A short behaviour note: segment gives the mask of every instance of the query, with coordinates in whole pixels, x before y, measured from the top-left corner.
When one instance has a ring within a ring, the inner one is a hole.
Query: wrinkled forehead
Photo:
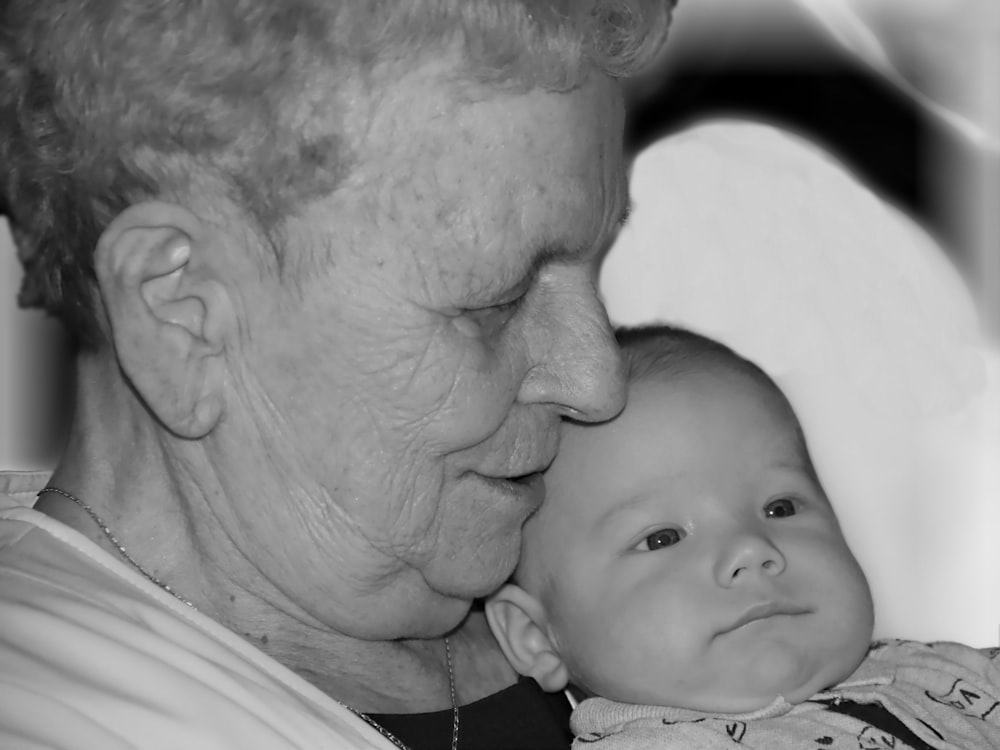
[[[627,203],[627,180],[622,157],[623,108],[618,83],[595,71],[580,86],[562,93],[537,88],[525,90],[474,83],[457,75],[453,59],[437,59],[426,62],[386,88],[370,105],[359,109],[349,126],[358,165],[346,184],[370,195],[379,213],[387,212],[420,230],[440,233],[442,241],[489,252],[493,243],[554,245],[584,252],[612,232]]]

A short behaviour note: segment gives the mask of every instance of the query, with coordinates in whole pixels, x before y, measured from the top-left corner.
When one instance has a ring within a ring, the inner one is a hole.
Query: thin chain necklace
[[[73,502],[87,513],[125,560],[150,581],[192,609],[197,609],[194,604],[176,592],[171,587],[149,572],[135,560],[118,540],[108,526],[92,507],[69,492],[53,486],[46,486],[36,494],[55,493]],[[449,639],[444,637],[444,644],[449,685],[449,691],[453,718],[451,742],[451,750],[457,750],[459,731],[459,709],[456,695],[455,676]],[[400,740],[366,714],[356,710],[345,704],[341,704],[362,719],[401,750],[408,750]]]
[[[47,486],[36,494],[54,493],[69,499],[85,511],[97,525],[126,561],[153,583],[170,594],[183,603],[190,607],[195,608],[193,604],[175,591],[168,585],[142,567],[127,551],[123,545],[118,541],[114,534],[93,508],[72,494],[56,487]]]

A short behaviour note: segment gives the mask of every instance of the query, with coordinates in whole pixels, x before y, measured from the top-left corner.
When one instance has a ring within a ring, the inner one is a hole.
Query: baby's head
[[[596,425],[566,423],[558,457],[546,475],[546,501],[526,525],[522,559],[514,579],[486,605],[490,623],[513,667],[551,692],[571,683],[586,693],[624,702],[673,706],[711,712],[740,713],[767,706],[779,695],[795,703],[846,678],[863,660],[873,629],[873,606],[866,578],[848,547],[812,465],[798,420],[783,393],[763,371],[721,344],[684,330],[656,327],[620,332],[619,338],[629,370],[629,398],[624,412],[613,421]]]

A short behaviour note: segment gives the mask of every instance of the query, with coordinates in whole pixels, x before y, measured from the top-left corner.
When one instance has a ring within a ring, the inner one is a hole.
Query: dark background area
[[[681,130],[695,121],[721,117],[743,117],[773,124],[807,137],[832,154],[884,198],[916,219],[939,240],[959,265],[965,265],[974,249],[967,246],[957,219],[941,201],[942,185],[952,178],[940,172],[943,164],[953,176],[978,157],[970,146],[926,110],[856,58],[845,53],[819,29],[798,30],[793,49],[762,52],[759,45],[743,45],[741,39],[720,44],[704,55],[671,60],[657,82],[646,81],[632,98],[625,146],[632,155],[669,133]]]
[[[928,175],[921,157],[936,134],[915,106],[887,86],[860,71],[845,69],[814,73],[796,73],[746,62],[741,69],[712,72],[691,70],[674,74],[660,97],[644,102],[634,110],[627,134],[628,149],[634,154],[666,133],[678,130],[693,121],[721,115],[739,114],[781,125],[811,137],[836,153],[881,192],[902,206],[922,215],[932,211],[926,188]]]

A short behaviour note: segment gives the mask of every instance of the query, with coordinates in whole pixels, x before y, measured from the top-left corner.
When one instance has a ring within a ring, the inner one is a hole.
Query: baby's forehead
[[[624,409],[617,417],[602,423],[563,422],[558,454],[546,477],[548,511],[579,515],[599,504],[611,504],[628,501],[628,493],[619,492],[623,485],[630,485],[629,467],[635,468],[634,454],[647,454],[662,446],[665,456],[682,464],[689,460],[698,464],[703,443],[688,438],[687,426],[699,424],[701,410],[710,415],[737,413],[767,414],[763,421],[751,416],[751,430],[766,430],[770,439],[789,464],[799,464],[811,474],[811,461],[801,427],[792,407],[778,387],[765,376],[724,365],[675,373],[654,373],[632,380],[628,386],[628,399]],[[598,488],[612,491],[594,497]],[[641,470],[650,471],[648,459]]]
[[[651,370],[630,376],[627,385],[627,398],[625,408],[614,420],[594,426],[600,428],[612,426],[627,412],[631,403],[634,411],[636,394],[641,394],[646,403],[684,394],[738,393],[768,411],[795,432],[801,430],[798,417],[782,389],[765,373],[754,365],[719,355],[700,359],[696,365],[684,364],[676,368]],[[685,402],[691,409],[691,402]]]
[[[780,390],[767,374],[751,363],[728,353],[716,352],[703,353],[696,359],[680,358],[676,360],[661,360],[643,367],[632,367],[627,378],[627,389],[629,393],[639,389],[658,388],[665,392],[710,386],[728,389],[738,387],[754,389],[762,394],[782,395]],[[628,360],[627,350],[624,357]]]
[[[590,473],[594,462],[605,463],[616,455],[628,454],[631,447],[640,440],[647,444],[670,432],[674,428],[671,404],[680,406],[686,411],[697,410],[699,402],[693,395],[711,394],[716,388],[725,393],[740,389],[750,393],[748,397],[778,412],[778,401],[765,386],[744,373],[720,367],[674,372],[654,372],[630,379],[627,385],[627,397],[624,409],[612,419],[597,423],[564,420],[561,425],[559,448],[554,463],[546,475],[546,485],[573,484],[575,480]],[[654,411],[659,415],[655,420],[650,413]]]

